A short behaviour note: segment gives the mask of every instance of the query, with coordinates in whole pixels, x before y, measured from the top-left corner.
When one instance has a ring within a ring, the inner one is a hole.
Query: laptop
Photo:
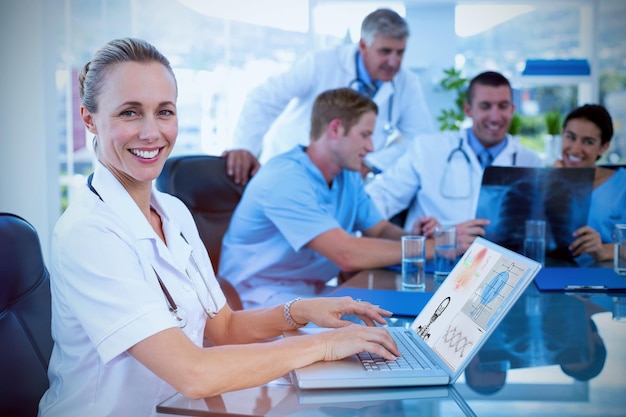
[[[475,218],[488,218],[491,223],[485,227],[485,238],[514,251],[523,253],[523,244],[525,233],[525,220],[530,219],[542,219],[546,221],[546,258],[561,260],[563,265],[573,264],[573,258],[568,248],[572,241],[572,233],[577,229],[587,224],[594,180],[595,168],[534,168],[489,166],[484,170]]]
[[[453,384],[463,372],[469,363],[531,282],[541,267],[539,263],[485,239],[478,237],[464,254],[409,327],[387,327],[397,342],[406,344],[401,358],[395,362],[381,364],[378,369],[373,368],[372,360],[362,360],[366,353],[356,355],[337,361],[319,362],[292,371],[292,380],[301,389],[360,388],[371,387],[432,386]],[[285,337],[296,337],[302,334],[331,330],[324,328],[307,327],[283,333]],[[412,355],[417,356],[417,369],[398,368],[398,363],[409,359]],[[383,370],[386,365],[392,369]]]
[[[296,398],[288,397],[265,416],[280,416],[296,414],[295,411],[300,411],[305,416],[304,407],[337,411],[333,415],[398,415],[399,410],[401,415],[421,415],[420,410],[445,410],[445,415],[476,417],[475,413],[455,388],[455,384],[446,386],[420,387],[373,388],[339,389],[322,389],[296,390]],[[293,403],[297,398],[297,405]]]

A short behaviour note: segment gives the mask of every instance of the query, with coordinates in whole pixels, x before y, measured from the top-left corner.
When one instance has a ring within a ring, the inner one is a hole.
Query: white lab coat
[[[181,201],[167,194],[154,191],[151,204],[161,216],[167,247],[152,229],[136,204],[113,175],[102,164],[97,163],[92,185],[104,202],[86,186],[80,189],[76,199],[62,216],[55,228],[50,266],[52,302],[52,333],[55,340],[48,372],[52,383],[40,402],[39,416],[156,416],[156,406],[176,392],[174,388],[149,370],[127,351],[130,347],[159,332],[177,326],[157,279],[157,272],[177,305],[187,313],[187,325],[181,330],[198,346],[202,346],[205,326],[207,319],[198,298],[215,311],[227,303],[212,270],[210,260],[199,236],[191,214]],[[193,269],[191,256],[196,256],[207,286],[193,284],[184,270]]]
[[[445,132],[415,138],[407,152],[392,166],[369,183],[366,188],[378,209],[388,219],[410,206],[404,226],[405,230],[410,231],[415,221],[422,215],[435,216],[444,225],[452,225],[475,218],[483,170],[474,152],[468,144],[467,129],[460,132]],[[537,154],[507,136],[507,145],[495,159],[491,165],[506,166],[541,167],[541,161]],[[460,142],[462,148],[469,160],[469,165],[463,153],[456,150]]]
[[[308,54],[296,63],[286,72],[270,78],[250,92],[242,110],[234,134],[232,149],[246,149],[259,156],[261,163],[278,154],[288,151],[298,144],[308,145],[310,134],[310,119],[314,100],[322,92],[330,89],[350,86],[357,89],[357,84],[352,82],[356,77],[356,45],[343,45],[336,48]],[[401,69],[392,81],[383,83],[374,98],[379,108],[378,120],[373,137],[375,151],[368,156],[367,160],[382,170],[390,165],[401,153],[406,146],[407,138],[414,138],[417,134],[434,133],[431,115],[427,108],[420,82],[417,76],[405,68]],[[392,99],[391,112],[391,123],[405,139],[397,142],[385,149],[386,136],[383,132],[384,125],[389,122],[390,99]]]

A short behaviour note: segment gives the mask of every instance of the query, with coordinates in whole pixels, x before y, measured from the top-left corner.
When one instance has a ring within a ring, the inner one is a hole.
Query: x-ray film
[[[525,231],[525,221],[529,219],[542,219],[546,221],[546,256],[550,258],[572,260],[568,247],[573,239],[572,233],[578,228],[587,224],[594,178],[594,168],[530,168],[489,166],[484,173],[479,197],[476,218],[487,218],[492,222],[485,229],[486,233],[485,238],[519,253],[523,253],[523,246]]]

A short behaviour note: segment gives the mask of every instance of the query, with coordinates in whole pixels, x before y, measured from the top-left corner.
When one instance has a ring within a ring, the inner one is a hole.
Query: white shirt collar
[[[153,238],[157,236],[135,202],[117,179],[113,175],[99,160],[96,164],[92,181],[92,187],[96,190],[100,197],[107,205],[128,227],[134,237],[138,239]]]

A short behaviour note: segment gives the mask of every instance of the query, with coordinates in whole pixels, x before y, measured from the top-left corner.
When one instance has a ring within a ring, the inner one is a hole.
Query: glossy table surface
[[[231,415],[244,416],[482,416],[626,416],[626,294],[606,293],[541,293],[532,283],[456,383],[449,387],[359,390],[299,391],[290,384],[288,376],[261,387],[229,393],[201,400],[193,400],[177,395],[161,404],[157,410],[164,414],[207,416]],[[341,286],[346,287],[395,290],[400,288],[400,274],[391,270],[361,271]],[[394,317],[388,320],[392,326],[406,326],[413,320],[408,317]],[[440,283],[429,275],[425,291],[434,292]]]

